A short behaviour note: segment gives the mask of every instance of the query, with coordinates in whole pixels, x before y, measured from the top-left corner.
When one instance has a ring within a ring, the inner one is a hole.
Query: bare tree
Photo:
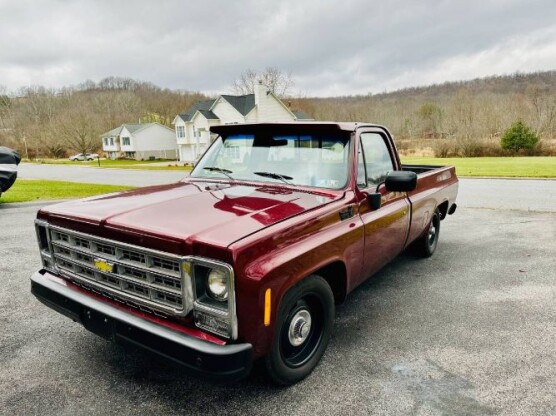
[[[78,109],[67,113],[65,117],[61,119],[57,129],[58,135],[67,147],[81,153],[89,153],[99,148],[101,143],[99,136],[102,132],[97,129],[93,118],[86,110]]]
[[[261,81],[272,93],[279,97],[286,97],[291,91],[294,85],[292,78],[290,73],[286,73],[275,67],[267,67],[264,72],[260,73],[252,69],[248,69],[243,72],[238,79],[234,81],[232,88],[235,94],[242,95],[250,94],[254,93],[254,89],[257,82]]]

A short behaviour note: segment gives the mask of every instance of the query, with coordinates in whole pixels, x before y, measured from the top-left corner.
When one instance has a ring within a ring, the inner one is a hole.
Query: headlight
[[[193,279],[194,299],[194,306],[193,313],[195,325],[200,328],[226,338],[236,339],[238,332],[235,301],[234,271],[230,264],[205,258],[191,257],[191,275]]]
[[[207,286],[209,295],[215,299],[220,301],[224,301],[228,299],[228,277],[221,271],[212,268],[208,275],[207,282]]]

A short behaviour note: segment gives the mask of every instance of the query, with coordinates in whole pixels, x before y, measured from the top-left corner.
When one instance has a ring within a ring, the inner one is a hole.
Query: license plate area
[[[114,335],[115,321],[111,318],[103,314],[88,308],[83,308],[81,316],[81,321],[85,328],[93,333],[102,337],[109,340],[114,341]]]

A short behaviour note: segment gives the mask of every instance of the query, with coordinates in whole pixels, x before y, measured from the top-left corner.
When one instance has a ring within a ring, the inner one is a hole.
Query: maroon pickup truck
[[[36,228],[43,268],[32,276],[32,292],[42,303],[82,324],[86,329],[113,341],[147,350],[181,365],[192,372],[218,378],[237,379],[247,376],[254,361],[260,359],[272,380],[283,385],[295,383],[309,374],[322,358],[332,331],[336,304],[341,303],[352,290],[409,246],[422,256],[431,256],[437,247],[441,220],[455,211],[458,181],[453,167],[401,165],[392,138],[385,127],[363,123],[279,123],[216,126],[210,129],[216,138],[188,178],[181,182],[66,202],[41,209],[37,214]]]

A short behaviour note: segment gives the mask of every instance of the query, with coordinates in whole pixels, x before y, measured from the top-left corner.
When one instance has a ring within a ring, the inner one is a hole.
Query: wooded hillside
[[[206,97],[198,93],[163,89],[148,83],[123,78],[109,77],[97,83],[88,81],[76,87],[54,90],[37,87],[22,89],[13,97],[6,95],[0,95],[0,145],[4,145],[17,149],[24,158],[28,152],[30,158],[43,157],[64,157],[72,152],[99,151],[101,147],[100,135],[124,123],[157,122],[171,127],[171,123],[174,117],[197,101]]]
[[[294,100],[294,105],[321,120],[369,121],[387,126],[395,136],[401,150],[428,146],[436,156],[459,155],[466,156],[495,155],[502,154],[499,144],[501,134],[520,118],[542,138],[533,154],[554,154],[556,134],[556,70],[538,73],[495,76],[467,81],[453,82],[416,88],[411,88],[375,95],[325,98],[309,98]]]
[[[556,148],[556,70],[537,73],[496,76],[468,81],[446,83],[373,95],[319,98],[287,98],[293,109],[304,111],[318,120],[361,121],[373,122],[385,125],[392,131],[401,150],[409,153],[423,147],[438,156],[459,155],[465,156],[502,154],[499,144],[501,134],[518,119],[524,120],[541,139],[533,154],[555,154]],[[109,77],[97,83],[88,81],[78,86],[59,90],[50,90],[40,87],[27,88],[10,95],[0,93],[0,144],[15,148],[25,157],[25,143],[30,157],[64,157],[71,152],[98,151],[101,146],[99,135],[123,123],[150,122],[155,121],[170,126],[175,115],[183,111],[195,102],[206,97],[199,93],[163,89],[148,83],[122,78]]]

